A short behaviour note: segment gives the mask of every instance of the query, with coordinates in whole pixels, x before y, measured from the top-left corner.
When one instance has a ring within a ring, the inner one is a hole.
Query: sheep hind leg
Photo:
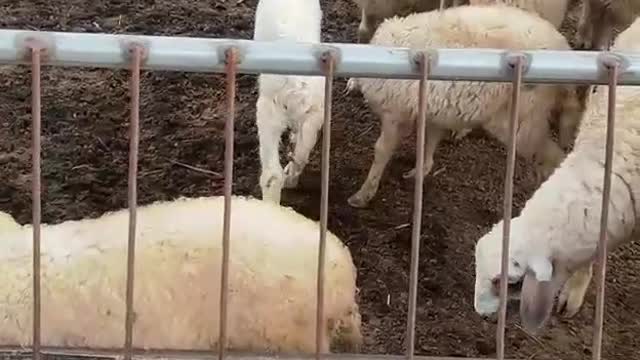
[[[592,262],[589,264],[576,270],[565,284],[558,298],[557,311],[559,314],[566,318],[574,317],[579,311],[583,304],[585,296],[593,274]]]
[[[438,145],[441,140],[444,136],[447,131],[435,125],[430,125],[426,127],[426,135],[425,142],[424,155],[423,176],[427,176],[431,171],[433,167],[434,161],[434,155]],[[406,179],[414,177],[416,173],[416,168],[404,173],[402,177]]]
[[[310,154],[317,141],[319,131],[323,124],[323,111],[316,111],[307,115],[309,116],[305,120],[304,118],[302,125],[297,133],[297,138],[295,142],[295,148],[292,158],[286,166],[284,170],[285,179],[284,184],[284,188],[293,188],[297,187],[299,177],[308,162]]]
[[[258,128],[259,144],[259,153],[261,165],[260,186],[263,200],[273,202],[279,205],[284,181],[284,175],[279,156],[280,139],[286,123],[286,116],[270,99],[260,96],[256,105],[257,110],[256,117],[256,123]]]
[[[347,200],[350,206],[357,208],[364,208],[375,195],[379,187],[381,177],[393,154],[398,145],[399,139],[400,123],[402,120],[399,113],[390,113],[386,112],[382,115],[381,122],[381,133],[374,147],[374,159],[366,179],[358,191]]]

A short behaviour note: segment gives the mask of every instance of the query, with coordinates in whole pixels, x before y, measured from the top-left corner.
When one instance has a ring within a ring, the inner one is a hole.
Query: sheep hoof
[[[580,310],[583,303],[583,297],[581,296],[572,294],[569,290],[564,289],[561,293],[558,299],[557,308],[557,313],[565,318],[571,318],[575,316]]]
[[[347,82],[345,89],[345,94],[351,94],[355,89],[356,91],[358,87],[357,86],[355,78],[350,78]]]
[[[285,166],[284,171],[285,176],[284,181],[284,185],[283,183],[284,188],[289,188],[289,189],[297,187],[300,173],[300,170],[298,170],[296,164],[292,161]]]
[[[356,208],[365,208],[368,203],[368,201],[365,196],[364,196],[359,193],[357,193],[348,198],[348,204],[353,207]]]
[[[459,141],[468,135],[471,131],[471,129],[463,129],[459,131],[452,131],[451,134],[451,139],[455,141]]]

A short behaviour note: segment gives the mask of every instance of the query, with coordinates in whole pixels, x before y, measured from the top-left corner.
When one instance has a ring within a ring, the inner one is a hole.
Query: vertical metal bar
[[[608,219],[611,186],[613,149],[614,145],[616,93],[619,69],[618,64],[613,61],[613,64],[606,64],[609,74],[608,97],[607,127],[606,138],[605,161],[605,167],[603,191],[601,217],[599,242],[597,248],[597,272],[598,280],[596,289],[597,293],[595,313],[592,358],[595,360],[601,360],[602,348],[604,313],[606,269],[607,261],[607,248],[606,243],[607,239]]]
[[[140,47],[133,46],[130,51],[131,56],[130,72],[131,70],[130,91],[131,100],[130,127],[130,142],[129,157],[128,180],[128,196],[129,218],[127,258],[126,293],[125,334],[124,359],[130,360],[132,356],[132,345],[134,314],[133,304],[134,292],[135,250],[137,215],[137,177],[139,142],[139,107],[140,85],[140,74],[141,62],[143,51]]]
[[[513,183],[515,166],[516,150],[516,140],[522,78],[524,56],[518,55],[509,60],[509,64],[514,70],[514,77],[512,81],[512,92],[509,130],[510,134],[507,152],[507,159],[504,189],[504,203],[503,236],[501,266],[499,316],[496,338],[497,356],[497,360],[504,360],[505,356],[505,334],[508,281],[508,259],[513,196]]]
[[[227,314],[229,266],[231,213],[231,203],[233,176],[234,140],[235,105],[236,89],[236,76],[237,50],[234,48],[229,48],[225,53],[227,108],[227,115],[225,127],[225,157],[224,174],[225,178],[224,187],[224,221],[223,225],[222,258],[220,301],[219,346],[218,351],[219,360],[223,360],[225,353],[225,349],[227,338]]]
[[[421,76],[419,84],[419,105],[417,123],[417,128],[415,174],[413,216],[412,241],[410,269],[410,276],[409,299],[407,323],[407,346],[406,355],[409,360],[413,359],[414,355],[415,339],[415,325],[417,298],[417,293],[419,262],[419,257],[422,211],[424,171],[424,157],[426,122],[427,100],[427,90],[428,78],[430,71],[430,56],[424,52],[419,54],[417,60],[418,66]]]
[[[33,321],[33,356],[34,360],[39,360],[41,356],[41,267],[40,259],[41,255],[41,54],[42,48],[36,45],[31,47],[32,77],[32,175],[32,212],[33,234]]]
[[[320,221],[320,238],[318,258],[317,283],[316,344],[316,359],[320,360],[322,345],[325,337],[324,310],[324,297],[326,238],[328,223],[329,172],[330,156],[330,140],[333,86],[335,59],[334,55],[329,51],[322,55],[322,65],[325,77],[324,110],[324,117],[322,149],[321,172],[321,198]]]

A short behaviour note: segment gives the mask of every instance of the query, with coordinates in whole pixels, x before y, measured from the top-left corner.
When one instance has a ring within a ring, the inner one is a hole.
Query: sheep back
[[[228,308],[228,349],[246,351],[315,352],[316,279],[319,238],[319,225],[290,209],[254,199],[234,197],[232,203]],[[149,349],[188,349],[207,350],[218,347],[220,280],[224,199],[220,196],[160,202],[138,208],[133,340],[134,346]],[[128,211],[122,210],[96,218],[42,226],[42,342],[43,346],[120,347],[124,338],[126,254]],[[4,274],[0,287],[0,298],[5,299],[0,309],[0,344],[31,344],[31,245],[32,227],[26,226],[22,232],[3,233],[0,245],[12,251],[0,251],[0,273]],[[362,340],[359,311],[356,302],[356,271],[349,250],[336,236],[327,232],[325,309],[327,336],[322,351],[328,351],[329,344],[343,344],[357,349]]]

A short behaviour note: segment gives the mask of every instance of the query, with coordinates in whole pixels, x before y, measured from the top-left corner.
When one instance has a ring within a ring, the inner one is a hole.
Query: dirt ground
[[[502,192],[506,153],[500,144],[476,131],[459,143],[443,142],[436,156],[435,175],[426,177],[421,246],[416,350],[419,355],[495,357],[495,325],[482,320],[473,310],[473,251],[475,241],[502,217]],[[371,162],[373,145],[378,135],[378,120],[373,117],[359,95],[342,96],[346,80],[339,79],[335,88],[332,136],[331,188],[329,228],[348,244],[356,262],[366,344],[364,353],[403,353],[407,307],[413,182],[400,176],[414,164],[413,148],[407,140],[386,173],[378,195],[367,209],[357,210],[348,206],[345,199],[356,191],[364,179]],[[125,71],[47,68],[43,73],[43,221],[54,222],[91,216],[126,206],[128,147],[128,77]],[[222,76],[148,71],[142,74],[139,204],[182,196],[221,194],[222,179],[176,164],[180,163],[219,172],[223,171],[224,85]],[[251,39],[256,0],[92,0],[0,0],[0,27],[5,28]],[[28,68],[1,67],[0,78],[0,210],[11,212],[22,223],[31,221],[30,168],[30,82]],[[635,274],[640,270],[640,246],[628,246],[611,256],[607,289],[606,324],[604,359],[633,359],[640,353],[640,284]],[[507,357],[546,359],[584,359],[590,356],[594,296],[593,285],[584,308],[574,320],[555,319],[540,338],[527,335],[517,325],[517,312],[512,309],[507,332]],[[235,144],[235,193],[258,196],[258,143],[254,119],[256,95],[256,76],[239,76]],[[354,5],[348,0],[324,0],[324,42],[354,42],[359,19]],[[282,202],[314,220],[319,217],[319,143],[297,189],[285,192]],[[519,159],[516,171],[515,214],[534,190],[530,166]],[[567,27],[569,35],[579,10],[574,5]]]

